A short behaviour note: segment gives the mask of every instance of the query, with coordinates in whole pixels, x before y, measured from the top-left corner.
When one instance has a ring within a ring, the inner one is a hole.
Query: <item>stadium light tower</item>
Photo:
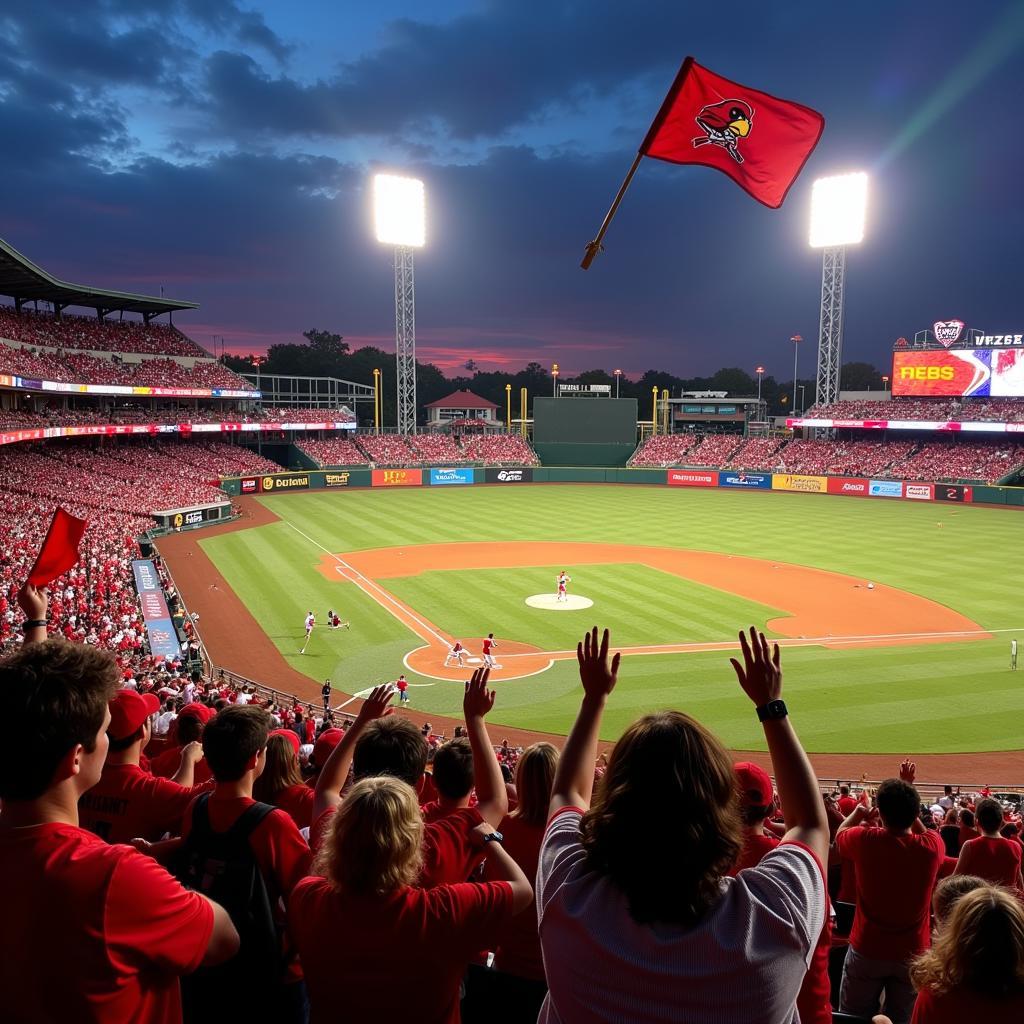
[[[417,179],[380,174],[374,177],[374,200],[376,235],[378,242],[394,246],[397,388],[397,430],[400,435],[416,433],[417,402],[416,391],[414,265],[414,250],[425,245],[425,206],[423,182]]]
[[[823,250],[823,262],[820,309],[816,404],[824,407],[837,401],[840,387],[844,302],[846,247],[863,240],[868,181],[866,173],[859,172],[817,179],[812,188],[809,244]]]
[[[623,371],[620,369],[614,369],[615,385],[615,396],[617,400],[620,396],[619,394],[620,390],[620,384],[621,378]]]
[[[800,334],[792,335],[790,340],[794,343],[794,374],[792,404],[792,408],[795,414],[797,392],[798,358],[799,344],[804,340]]]

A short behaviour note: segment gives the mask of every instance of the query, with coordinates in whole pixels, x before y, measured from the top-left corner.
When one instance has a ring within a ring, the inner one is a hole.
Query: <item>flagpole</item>
[[[601,243],[609,225],[644,155],[642,151],[638,151],[634,160],[612,203],[594,240],[587,244],[584,257],[580,265],[582,269],[587,270],[590,266],[599,251],[603,248]]]

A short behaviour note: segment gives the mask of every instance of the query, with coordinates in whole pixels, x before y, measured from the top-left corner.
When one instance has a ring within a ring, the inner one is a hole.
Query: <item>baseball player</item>
[[[403,704],[409,702],[408,685],[409,685],[403,673],[398,678],[398,680],[394,684],[399,693],[400,701]]]
[[[1013,638],[1011,641],[1011,653],[1010,666],[1012,670],[1017,670],[1017,654],[1018,646],[1017,639]]]
[[[484,663],[487,667],[491,668],[495,667],[495,661],[492,652],[498,646],[494,639],[494,633],[489,633],[487,638],[482,641],[482,654]]]
[[[315,624],[315,616],[311,609],[307,615],[305,621],[305,639],[303,647],[299,653],[304,655]]]
[[[463,667],[463,658],[465,654],[465,650],[460,641],[456,640],[445,659],[444,667],[448,667],[450,661],[454,658],[457,662],[460,668]]]
[[[571,582],[571,576],[570,578],[564,570],[559,575],[557,582],[557,601],[567,601],[567,584]]]

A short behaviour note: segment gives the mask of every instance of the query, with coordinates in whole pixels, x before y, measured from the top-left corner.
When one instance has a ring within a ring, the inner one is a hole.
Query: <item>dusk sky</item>
[[[589,368],[664,369],[684,376],[761,362],[781,380],[792,375],[792,334],[802,334],[801,374],[810,376],[816,349],[821,256],[806,245],[810,189],[815,176],[864,169],[871,175],[867,238],[848,255],[845,357],[885,365],[895,339],[954,316],[994,334],[1024,331],[1021,275],[1024,63],[1024,2],[863,4],[514,0],[4,0],[0,13],[0,237],[56,275],[73,281],[197,301],[202,306],[175,321],[205,347],[221,334],[235,352],[259,351],[315,326],[394,350],[392,253],[373,239],[369,181],[377,169],[422,176],[428,202],[427,245],[416,257],[417,355],[448,370],[472,358],[487,369],[557,360],[566,376]],[[644,161],[590,272],[577,267],[682,60],[689,53],[717,73],[821,110],[827,122],[822,140],[781,210],[768,210],[715,171]]]

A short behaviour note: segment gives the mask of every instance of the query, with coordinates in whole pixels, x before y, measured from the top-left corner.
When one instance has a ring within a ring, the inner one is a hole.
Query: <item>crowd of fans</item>
[[[56,351],[46,352],[0,344],[0,373],[48,381],[105,385],[253,390],[253,385],[220,363],[207,356],[188,365],[170,357],[157,357],[128,362],[115,355],[108,358],[78,353]]]
[[[1024,404],[1019,399],[1007,398],[908,398],[902,397],[882,400],[841,400],[826,406],[814,406],[803,415],[807,418],[822,418],[844,420],[874,420],[974,421],[1024,423]]]
[[[50,403],[37,410],[0,408],[0,429],[23,429],[96,424],[152,423],[163,424],[198,423],[314,423],[333,422],[354,422],[354,415],[349,408],[286,408],[264,407],[257,409],[241,409],[229,402],[204,403],[203,407],[170,403],[144,407],[137,402],[119,402],[66,408]]]
[[[836,1006],[859,1021],[934,1024],[955,1020],[1015,1021],[1024,1013],[1024,888],[1019,810],[981,794],[945,793],[924,805],[910,760],[878,787],[822,792],[787,714],[779,651],[751,629],[733,659],[740,700],[761,720],[774,772],[732,760],[718,739],[690,715],[673,710],[650,713],[628,726],[609,756],[597,755],[603,708],[618,682],[619,658],[596,628],[580,641],[580,709],[561,753],[545,742],[519,750],[493,744],[485,722],[497,699],[482,668],[464,688],[463,725],[449,742],[393,711],[394,684],[375,686],[352,720],[323,711],[171,666],[132,674],[95,643],[46,642],[47,597],[28,585],[17,594],[23,642],[0,662],[7,713],[0,721],[0,893],[6,924],[0,935],[0,1017],[6,1020],[309,1021],[711,1021],[827,1024]]]
[[[208,358],[210,354],[171,325],[152,321],[147,325],[141,320],[100,320],[93,316],[82,316],[65,313],[58,319],[51,314],[24,308],[19,315],[11,306],[0,305],[0,337],[25,344],[71,349]]]
[[[821,440],[753,438],[744,440],[738,435],[710,434],[699,440],[690,434],[657,435],[647,439],[630,460],[630,466],[641,467],[681,465],[698,467],[715,466],[734,469],[807,474],[819,474],[927,481],[958,479],[997,481],[1024,466],[1024,444],[984,444],[956,439],[927,443],[896,440]]]
[[[322,466],[338,465],[416,466],[423,465],[459,465],[483,462],[492,465],[538,465],[537,456],[527,442],[518,435],[464,436],[460,439],[446,434],[423,433],[412,436],[362,434],[347,438],[300,441],[298,447]]]

